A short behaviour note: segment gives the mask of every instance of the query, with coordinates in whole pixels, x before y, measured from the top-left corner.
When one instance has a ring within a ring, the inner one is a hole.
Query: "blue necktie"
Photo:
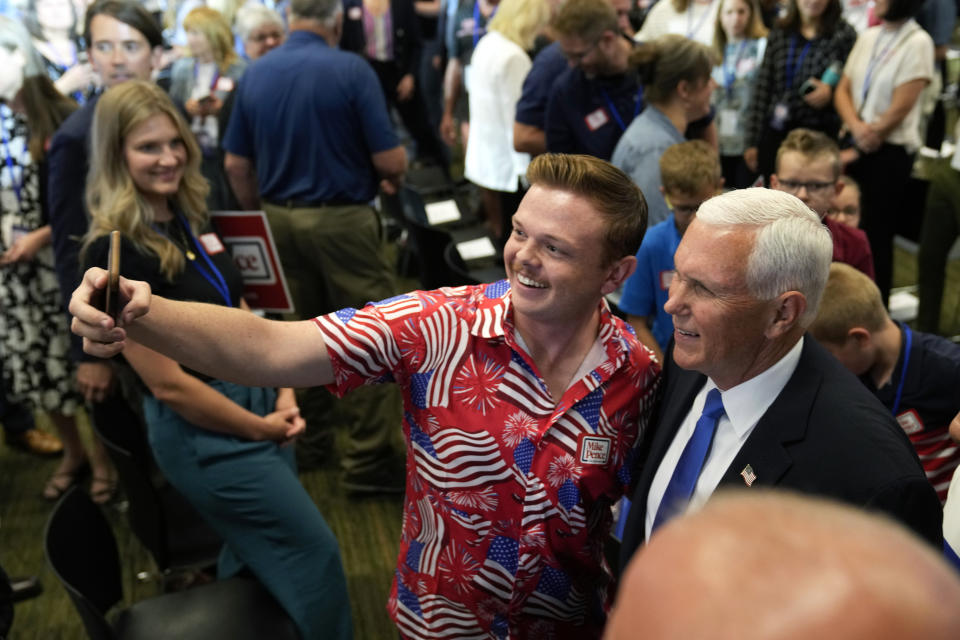
[[[682,511],[690,499],[710,449],[719,419],[724,412],[720,391],[715,388],[708,393],[701,417],[697,421],[694,432],[683,450],[665,491],[654,520],[651,533],[668,520]]]

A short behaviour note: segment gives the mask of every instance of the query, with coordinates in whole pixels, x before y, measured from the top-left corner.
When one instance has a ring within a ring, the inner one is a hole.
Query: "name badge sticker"
[[[586,116],[584,120],[587,126],[591,132],[595,131],[606,124],[610,121],[609,117],[604,109],[600,107]]]
[[[913,408],[896,416],[896,420],[907,435],[912,435],[921,431],[924,429],[924,425],[918,414]]]
[[[217,235],[213,233],[208,233],[200,235],[199,239],[208,255],[214,255],[222,252],[226,249]]]
[[[217,81],[215,89],[218,91],[229,92],[233,90],[235,85],[233,79],[229,77],[221,76]]]
[[[578,450],[578,458],[580,463],[589,465],[604,466],[608,464],[610,460],[612,448],[612,438],[608,436],[586,435],[581,435],[579,439]]]
[[[360,20],[363,16],[363,12],[362,8],[358,6],[354,6],[348,10],[347,15],[348,19],[353,20]]]
[[[661,271],[659,275],[661,289],[665,291],[669,290],[670,285],[675,275],[675,270],[668,270],[666,271]]]

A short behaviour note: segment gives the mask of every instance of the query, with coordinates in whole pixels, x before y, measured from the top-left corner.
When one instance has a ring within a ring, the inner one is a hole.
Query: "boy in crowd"
[[[802,128],[792,130],[778,149],[776,160],[776,173],[771,176],[771,188],[787,192],[797,197],[819,215],[832,234],[834,246],[833,261],[848,263],[874,279],[873,259],[868,239],[863,231],[835,221],[827,216],[831,208],[832,200],[843,191],[845,185],[840,178],[840,154],[836,143],[823,133]]]
[[[673,332],[673,318],[663,310],[674,271],[673,257],[683,235],[701,203],[717,194],[723,185],[720,166],[715,149],[701,139],[676,144],[668,148],[660,159],[661,189],[671,213],[668,218],[649,229],[637,254],[637,269],[624,285],[620,307],[628,316],[628,320],[640,340],[655,353],[659,361],[663,363],[663,351]]]
[[[851,176],[842,175],[839,180],[843,185],[842,189],[835,196],[832,201],[828,218],[834,221],[856,228],[860,228],[861,212],[861,193],[859,185]]]
[[[951,439],[948,432],[950,423],[960,410],[960,347],[941,337],[911,330],[907,325],[892,320],[883,305],[879,290],[872,280],[848,265],[833,263],[817,318],[809,330],[847,369],[859,376],[893,414],[914,445],[927,475],[943,503],[955,468],[960,462],[960,448]]]

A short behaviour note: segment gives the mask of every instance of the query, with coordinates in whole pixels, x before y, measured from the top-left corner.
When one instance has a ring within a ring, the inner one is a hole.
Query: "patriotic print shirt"
[[[404,638],[599,638],[609,604],[610,577],[601,552],[611,526],[610,506],[630,483],[635,454],[655,393],[660,368],[628,329],[602,302],[599,340],[606,354],[603,363],[567,388],[559,404],[553,401],[530,356],[519,346],[514,335],[508,282],[415,292],[366,306],[363,310],[345,309],[316,319],[332,361],[336,381],[328,389],[340,395],[362,384],[394,381],[404,388],[403,428],[407,443],[407,482],[399,557],[388,608]]]

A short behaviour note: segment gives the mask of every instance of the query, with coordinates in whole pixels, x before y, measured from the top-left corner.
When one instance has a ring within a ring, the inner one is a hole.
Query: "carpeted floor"
[[[40,497],[41,486],[56,466],[56,460],[41,460],[0,444],[0,562],[10,575],[39,575],[45,589],[40,597],[16,605],[10,640],[80,640],[86,638],[80,619],[66,593],[48,567],[43,552],[43,530],[53,504]],[[336,470],[331,468],[302,473],[301,479],[339,540],[348,580],[356,639],[396,639],[397,633],[384,610],[397,553],[401,516],[401,497],[349,499],[339,487]],[[156,582],[138,582],[137,572],[154,570],[152,559],[130,532],[125,516],[115,505],[105,510],[112,524],[122,559],[124,597],[127,604],[160,593]],[[41,416],[40,423],[44,428],[53,429]],[[82,420],[82,430],[89,434],[86,421]]]

